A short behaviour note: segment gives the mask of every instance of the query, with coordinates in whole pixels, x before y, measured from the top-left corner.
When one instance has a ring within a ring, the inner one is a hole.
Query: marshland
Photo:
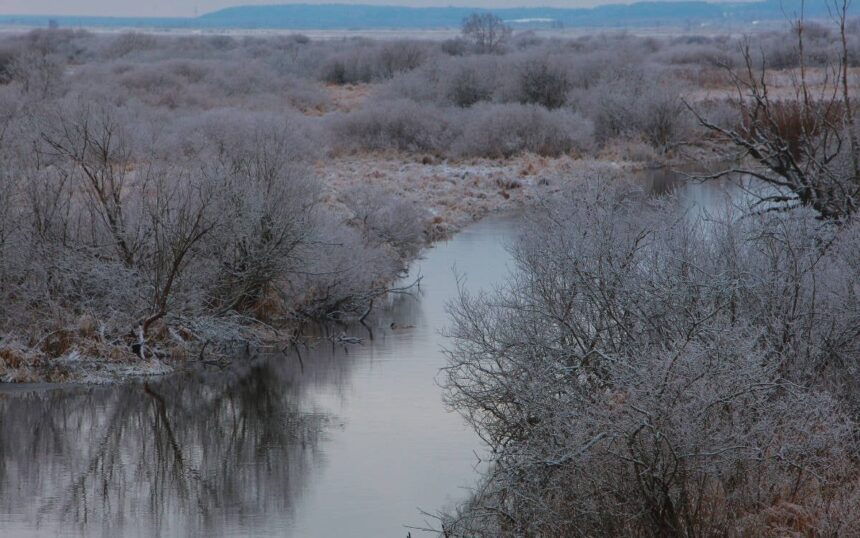
[[[467,17],[458,36],[442,39],[311,38],[294,32],[265,35],[100,32],[60,28],[0,32],[0,527],[14,535],[137,536],[417,536],[850,536],[860,533],[857,370],[860,363],[860,106],[860,25],[849,3],[839,2],[828,20],[791,19],[780,29],[738,34],[551,33],[516,30],[488,12]]]

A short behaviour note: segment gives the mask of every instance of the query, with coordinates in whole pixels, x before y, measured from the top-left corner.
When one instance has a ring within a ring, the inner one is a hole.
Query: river
[[[479,474],[480,442],[459,416],[445,409],[436,376],[445,362],[441,332],[446,323],[445,304],[457,294],[454,265],[472,291],[502,280],[510,258],[503,245],[515,236],[516,219],[492,216],[428,250],[407,279],[422,275],[420,291],[413,296],[396,296],[378,308],[379,315],[371,321],[373,340],[362,326],[346,327],[344,333],[364,339],[361,345],[342,346],[325,343],[303,353],[240,359],[238,366],[224,372],[217,368],[121,386],[64,388],[22,387],[0,393],[0,536],[153,536],[406,537],[409,525],[424,526],[421,510],[434,512],[464,498]]]
[[[368,328],[357,325],[329,330],[362,339],[361,345],[318,344],[313,349],[261,358],[241,357],[226,372],[216,368],[119,386],[50,389],[26,386],[7,387],[0,391],[0,536],[132,536],[191,537],[195,536],[362,537],[406,537],[410,526],[425,526],[422,510],[433,513],[464,499],[481,472],[481,442],[460,416],[445,409],[436,379],[445,361],[441,332],[447,321],[445,306],[457,293],[455,269],[471,292],[502,281],[511,259],[504,246],[516,236],[518,218],[495,216],[477,223],[430,249],[413,266],[406,282],[423,277],[416,294],[395,296],[379,307]],[[717,210],[740,193],[729,183],[682,183],[677,199],[681,206],[698,211]],[[637,177],[646,190],[662,194],[679,186],[679,175],[654,169]]]

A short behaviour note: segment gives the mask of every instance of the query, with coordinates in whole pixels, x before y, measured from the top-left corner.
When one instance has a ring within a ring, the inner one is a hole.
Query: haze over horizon
[[[131,0],[77,0],[73,3],[66,0],[0,0],[0,14],[5,15],[103,16],[110,17],[191,17],[231,7],[255,5],[302,4],[349,4],[382,5],[409,7],[466,7],[489,8],[536,7],[585,8],[608,4],[619,4],[634,3],[615,0],[417,0],[303,0],[292,2],[284,2],[260,0],[151,0],[145,3]],[[651,0],[669,2],[677,0]]]

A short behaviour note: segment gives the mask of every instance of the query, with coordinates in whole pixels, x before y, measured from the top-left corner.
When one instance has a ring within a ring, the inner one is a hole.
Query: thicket
[[[856,41],[846,18],[849,2],[834,3],[837,31],[799,20],[793,27],[793,58],[768,52],[769,36],[760,42],[760,56],[747,41],[738,64],[722,62],[736,97],[728,102],[737,112],[733,120],[710,119],[697,102],[687,106],[706,129],[743,154],[742,161],[700,180],[728,178],[742,185],[723,207],[690,208],[672,196],[651,200],[631,185],[577,184],[530,215],[521,237],[510,247],[516,265],[505,284],[476,296],[463,291],[451,305],[450,347],[443,379],[448,405],[460,412],[488,445],[491,465],[469,501],[440,519],[443,536],[852,536],[860,533],[857,421],[860,411],[856,373],[860,355],[860,234],[856,203],[860,189],[856,92]],[[597,138],[617,136],[630,126],[655,145],[672,140],[660,120],[637,125],[638,97],[646,94],[651,120],[674,115],[657,81],[640,71],[642,85],[597,94],[624,117],[597,119]],[[768,61],[797,68],[786,76],[789,83],[775,89]]]
[[[449,41],[312,40],[300,35],[257,37],[151,35],[136,33],[109,35],[58,29],[4,35],[0,41],[0,295],[4,305],[0,328],[9,376],[20,376],[18,364],[49,364],[70,356],[177,356],[208,341],[248,339],[248,326],[275,325],[296,320],[360,316],[422,244],[424,215],[416,202],[376,192],[340,194],[326,201],[313,174],[314,162],[340,152],[372,150],[433,153],[445,158],[505,158],[521,153],[586,155],[620,139],[643,142],[665,152],[704,133],[680,101],[688,90],[731,83],[724,66],[742,67],[748,59],[737,39],[694,37],[658,39],[612,33],[572,39],[547,39],[528,33],[504,36],[490,47],[478,45],[473,35]],[[808,31],[806,68],[823,67],[831,60],[840,34],[816,25]],[[799,65],[779,49],[785,33],[755,35],[758,51],[751,61],[788,69]],[[331,86],[370,84],[369,97],[345,108]],[[722,100],[707,106],[722,114],[721,125],[738,126],[744,117]],[[859,33],[848,31],[846,46],[855,62]],[[363,209],[353,201],[377,198],[383,206]]]
[[[314,160],[324,155],[322,126],[289,105],[320,92],[302,93],[315,84],[244,57],[229,59],[233,40],[175,39],[165,51],[163,40],[148,36],[98,37],[78,32],[37,32],[7,39],[3,44],[5,84],[0,85],[0,214],[0,362],[3,381],[41,379],[62,380],[79,375],[80,364],[192,359],[245,342],[255,343],[307,321],[360,318],[402,272],[424,242],[425,215],[415,202],[375,191],[373,213],[357,219],[367,208],[323,203],[323,192],[313,173]],[[368,197],[359,185],[350,200]],[[281,42],[287,48],[298,40]]]
[[[856,458],[857,370],[860,335],[860,232],[856,222],[838,227],[819,221],[811,209],[751,216],[747,208],[728,207],[711,215],[684,213],[674,201],[650,202],[632,189],[580,185],[533,215],[512,251],[517,266],[507,283],[490,294],[462,294],[451,306],[449,365],[443,373],[450,406],[461,411],[492,450],[492,467],[469,505],[442,520],[446,536],[709,536],[854,535],[860,528]]]
[[[80,86],[103,94],[116,102],[137,101],[159,110],[196,111],[223,108],[296,110],[315,117],[340,110],[319,85],[373,84],[371,99],[336,120],[324,122],[328,127],[321,142],[333,149],[395,147],[402,149],[417,147],[452,156],[462,155],[461,144],[436,140],[453,117],[458,128],[474,131],[485,125],[484,115],[457,112],[485,103],[500,105],[495,110],[524,118],[533,130],[555,130],[548,115],[523,115],[517,105],[532,105],[550,110],[576,114],[593,125],[590,129],[580,129],[572,149],[604,145],[618,138],[637,139],[664,151],[702,135],[680,100],[686,93],[697,89],[724,88],[731,83],[724,68],[741,66],[744,62],[742,39],[694,36],[660,39],[618,34],[604,34],[571,39],[546,39],[527,32],[506,37],[488,48],[476,45],[473,38],[437,42],[414,40],[381,41],[359,38],[318,41],[299,35],[263,37],[195,36],[174,37],[131,33],[103,37],[82,31],[54,30],[7,36],[0,41],[0,84],[20,87],[29,94],[58,94]],[[796,51],[784,44],[790,32],[758,33],[750,39],[755,64],[778,70],[799,68]],[[830,27],[806,23],[806,67],[829,66],[837,53],[839,34]],[[402,114],[417,114],[417,118],[401,118],[378,103],[401,99],[414,102],[393,107]],[[858,32],[847,32],[852,63],[860,50]],[[500,145],[478,153],[484,157],[510,153]],[[370,139],[342,137],[368,130],[379,133]],[[410,142],[395,140],[405,128]],[[526,143],[519,150],[536,151]]]

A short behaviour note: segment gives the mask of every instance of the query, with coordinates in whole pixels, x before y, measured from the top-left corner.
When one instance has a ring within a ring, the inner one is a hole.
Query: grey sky
[[[288,3],[275,0],[0,0],[0,14],[65,15],[134,16],[159,17],[182,16],[192,16],[196,13],[201,14],[227,7],[243,5]],[[464,6],[499,7],[540,6],[569,7],[588,7],[599,4],[612,3],[624,3],[622,0],[555,0],[300,0],[292,3],[335,3],[380,4],[414,6],[445,6],[449,5]]]

